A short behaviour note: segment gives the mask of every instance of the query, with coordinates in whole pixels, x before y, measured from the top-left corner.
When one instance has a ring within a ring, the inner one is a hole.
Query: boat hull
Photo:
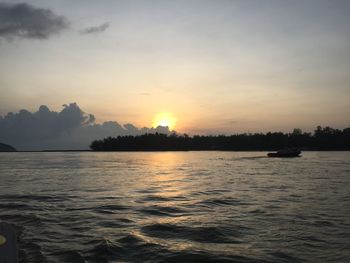
[[[270,157],[286,158],[296,157],[300,157],[300,153],[268,153],[267,156]]]

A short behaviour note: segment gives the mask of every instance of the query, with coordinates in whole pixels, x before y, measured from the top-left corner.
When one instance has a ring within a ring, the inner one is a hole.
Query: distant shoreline
[[[214,151],[221,152],[272,152],[277,151],[273,149],[269,150],[218,150],[212,149],[210,150],[107,150],[103,151],[85,150],[34,150],[22,151],[4,152],[0,152],[1,153],[10,153],[8,154],[15,153],[56,153],[73,152],[71,153],[78,152],[112,152],[110,153],[117,152],[216,152]],[[350,151],[350,149],[336,150],[324,150],[304,149],[306,150],[302,150],[302,152],[345,152]]]
[[[94,151],[277,151],[286,148],[296,148],[300,150],[325,151],[343,151],[350,150],[350,128],[339,130],[328,127],[323,128],[318,126],[314,133],[302,133],[301,129],[296,129],[291,133],[274,132],[249,134],[219,135],[209,135],[205,136],[201,135],[188,136],[187,134],[180,135],[176,134],[147,134],[135,136],[127,136],[109,137],[102,139],[93,141],[89,147]]]
[[[168,134],[152,133],[134,136],[129,135],[125,136],[109,137],[92,141],[90,145],[90,149],[72,149],[62,150],[58,149],[38,150],[21,150],[17,152],[116,152],[157,152],[216,151],[241,152],[266,152],[277,151],[286,148],[295,148],[302,151],[350,151],[350,127],[342,130],[334,129],[328,126],[323,128],[319,125],[313,133],[304,133],[299,129],[294,129],[292,133],[273,132],[263,133],[248,133],[228,135],[198,135],[190,136],[186,134],[175,134],[177,133]],[[48,145],[45,147],[56,147]]]

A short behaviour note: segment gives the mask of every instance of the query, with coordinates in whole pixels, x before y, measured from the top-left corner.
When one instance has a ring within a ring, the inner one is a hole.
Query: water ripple
[[[206,243],[238,243],[240,242],[238,238],[242,236],[242,233],[238,231],[228,227],[193,227],[183,226],[171,224],[151,224],[153,225],[148,225],[141,228],[141,231],[149,236],[168,239],[183,239]]]
[[[349,190],[350,152],[305,152],[302,158],[283,160],[265,158],[265,153],[230,152],[104,153],[24,153],[0,154],[0,220],[12,225],[17,235],[20,263],[35,262],[263,262],[347,262],[350,257],[349,247],[350,229],[350,199]]]

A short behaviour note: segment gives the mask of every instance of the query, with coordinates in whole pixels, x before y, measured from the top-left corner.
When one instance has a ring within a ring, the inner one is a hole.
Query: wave
[[[141,228],[141,231],[148,236],[167,239],[182,239],[194,241],[204,243],[240,243],[239,238],[243,236],[243,233],[238,230],[233,228],[220,226],[214,227],[207,227],[201,226],[195,227],[181,226],[167,223],[163,224],[158,223],[156,224],[148,225]]]
[[[184,210],[180,208],[176,207],[164,206],[148,206],[150,207],[143,208],[136,210],[138,211],[145,214],[149,215],[160,216],[166,216],[173,217],[186,215],[189,213]]]

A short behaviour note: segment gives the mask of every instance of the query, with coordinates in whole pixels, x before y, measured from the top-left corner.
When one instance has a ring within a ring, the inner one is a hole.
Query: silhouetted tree
[[[296,128],[290,133],[275,132],[248,134],[236,134],[228,136],[223,135],[211,136],[205,136],[195,135],[191,137],[186,134],[180,135],[174,133],[170,135],[157,133],[153,134],[146,134],[138,136],[119,136],[115,138],[110,137],[100,140],[96,140],[91,143],[90,148],[96,151],[164,151],[169,150],[174,151],[179,150],[183,151],[190,150],[277,150],[286,147],[294,147],[313,150],[350,150],[350,128],[343,129],[343,131],[329,127],[323,128],[319,125],[313,133],[303,133],[301,129]]]

